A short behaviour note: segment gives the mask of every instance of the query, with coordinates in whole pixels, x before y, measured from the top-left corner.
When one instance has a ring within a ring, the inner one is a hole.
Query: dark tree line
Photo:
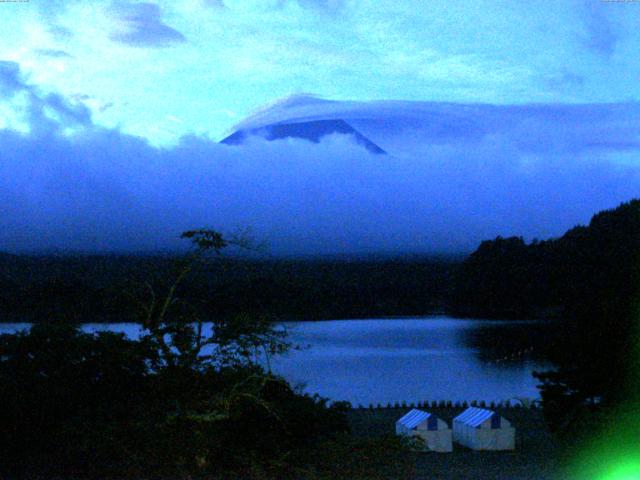
[[[455,275],[451,294],[446,308],[451,315],[479,318],[517,319],[536,318],[561,315],[565,300],[563,291],[572,259],[562,256],[554,240],[526,244],[522,237],[497,238],[494,240],[482,242],[478,249],[469,256],[458,269]]]
[[[639,257],[638,218],[639,200],[633,200],[614,209],[595,214],[588,226],[577,226],[556,239],[526,243],[522,237],[498,238],[486,241],[461,264],[453,277],[452,291],[447,303],[447,309],[451,314],[481,318],[538,318],[545,316],[572,318],[585,314],[585,310],[592,311],[594,306],[629,299],[635,295],[637,287],[634,283],[638,266],[635,261]]]
[[[240,311],[265,314],[281,319],[298,319],[302,320],[369,317],[391,315],[420,315],[443,309],[451,274],[458,259],[423,258],[388,259],[250,259],[225,257],[214,264],[204,266],[183,281],[179,288],[181,295],[199,304],[210,318],[232,315]],[[0,254],[0,321],[135,321],[131,292],[150,280],[156,284],[166,284],[172,273],[176,259],[174,255],[135,255],[17,256]]]

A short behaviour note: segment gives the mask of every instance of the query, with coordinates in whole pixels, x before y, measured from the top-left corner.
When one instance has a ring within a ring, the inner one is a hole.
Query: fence
[[[388,409],[409,409],[413,408],[424,409],[434,409],[438,408],[443,409],[464,409],[468,407],[476,407],[492,409],[498,408],[505,409],[536,409],[541,407],[541,403],[538,399],[534,400],[527,398],[517,398],[515,397],[508,400],[487,402],[483,400],[461,401],[444,400],[436,401],[421,401],[409,403],[405,401],[399,402],[389,402],[386,404],[379,403],[366,406],[359,404],[351,408],[358,409],[362,410],[367,409],[371,410]]]

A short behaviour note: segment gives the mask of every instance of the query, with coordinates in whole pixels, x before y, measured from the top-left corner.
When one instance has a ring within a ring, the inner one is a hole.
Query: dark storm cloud
[[[112,4],[111,11],[113,17],[119,21],[122,31],[113,32],[110,36],[111,40],[138,47],[165,47],[177,43],[185,42],[187,40],[182,33],[162,22],[160,6],[153,3],[135,3],[120,2]]]
[[[640,192],[640,168],[627,160],[640,158],[639,105],[526,106],[500,107],[482,105],[426,104],[417,109],[430,129],[424,139],[414,134],[416,122],[405,125],[404,141],[422,145],[415,156],[371,155],[343,135],[326,136],[318,145],[291,139],[269,142],[253,137],[243,146],[225,146],[203,137],[186,136],[175,147],[157,148],[140,138],[92,124],[87,108],[58,96],[45,96],[22,80],[14,64],[0,64],[0,81],[33,97],[29,110],[30,134],[0,128],[0,249],[12,251],[39,250],[154,250],[180,247],[179,234],[186,229],[208,227],[226,230],[250,227],[258,240],[266,240],[274,254],[470,251],[482,240],[504,234],[543,238],[560,234],[574,225],[588,221],[592,213],[629,199]],[[454,119],[474,130],[473,135],[450,134]],[[383,112],[393,124],[400,121],[389,104]],[[360,104],[371,114],[380,104]],[[296,102],[297,108],[310,102]]]

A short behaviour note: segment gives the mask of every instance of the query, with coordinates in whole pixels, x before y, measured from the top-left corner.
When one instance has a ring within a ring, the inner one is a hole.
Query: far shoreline
[[[388,315],[364,317],[328,318],[323,318],[301,319],[296,318],[282,319],[274,319],[273,322],[279,324],[302,323],[315,323],[338,322],[348,321],[351,322],[374,321],[417,320],[415,321],[435,320],[474,321],[482,322],[522,324],[547,322],[552,323],[562,321],[561,317],[520,318],[508,319],[502,318],[470,317],[456,316],[441,312],[415,315]],[[93,321],[81,322],[66,322],[59,320],[55,320],[49,323],[54,323],[62,324],[69,323],[82,326],[89,325],[141,325],[141,322],[129,320],[97,319]],[[0,325],[33,325],[49,322],[43,321],[36,321],[25,319],[0,319]],[[203,323],[209,323],[213,320],[205,319]]]

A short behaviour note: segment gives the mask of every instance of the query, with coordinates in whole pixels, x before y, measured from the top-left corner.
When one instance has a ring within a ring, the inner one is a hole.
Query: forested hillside
[[[222,316],[239,312],[257,312],[281,319],[311,319],[356,318],[393,315],[419,315],[443,310],[453,268],[459,260],[420,257],[397,259],[324,259],[255,260],[234,258],[220,258],[204,265],[180,286],[179,295],[210,316]],[[156,296],[166,291],[180,258],[171,256],[128,255],[28,256],[0,255],[0,321],[124,321],[133,319],[137,302],[148,300],[152,290]]]
[[[626,425],[629,435],[636,439],[640,426],[637,414],[640,403],[640,321],[640,200],[632,200],[617,207],[594,215],[588,226],[577,226],[558,239],[527,244],[520,238],[501,238],[484,242],[463,264],[456,275],[449,311],[473,316],[530,317],[546,311],[560,314],[564,320],[557,338],[549,340],[549,357],[555,369],[535,374],[542,383],[541,392],[546,415],[552,427],[569,432],[587,428],[580,420],[597,412],[612,416],[621,415],[634,420]]]
[[[500,318],[524,318],[548,315],[568,317],[577,314],[589,298],[629,298],[637,287],[631,279],[638,278],[640,251],[640,200],[633,200],[612,210],[604,211],[594,215],[588,226],[577,226],[567,232],[560,238],[526,244],[521,237],[501,238],[484,242],[462,265],[455,276],[448,311],[453,314],[475,317]]]

